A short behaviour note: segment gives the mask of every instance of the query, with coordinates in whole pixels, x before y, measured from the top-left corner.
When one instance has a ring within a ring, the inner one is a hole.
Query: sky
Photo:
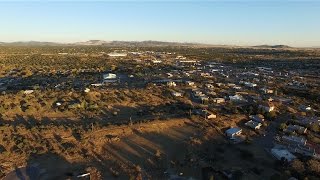
[[[26,41],[76,42],[99,39],[109,41],[115,40],[132,41],[138,41],[151,40],[177,42],[194,42],[221,45],[256,45],[267,44],[271,45],[282,44],[298,47],[320,47],[320,0],[223,0],[176,0],[172,1],[164,0],[120,0],[116,1],[106,0],[95,1],[73,0],[65,1],[61,0],[41,1],[32,1],[14,0],[8,1],[0,0],[0,42]]]

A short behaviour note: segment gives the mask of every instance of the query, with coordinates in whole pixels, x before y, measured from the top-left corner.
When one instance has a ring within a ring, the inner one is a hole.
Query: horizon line
[[[287,46],[293,48],[320,48],[320,45],[312,46],[295,46],[279,43],[281,44],[270,44],[266,43],[258,44],[250,44],[252,45],[246,44],[248,45],[242,44],[224,44],[206,43],[198,42],[178,41],[174,41],[154,40],[112,40],[92,39],[88,39],[90,40],[76,41],[63,42],[61,41],[49,41],[43,40],[45,41],[37,40],[29,40],[21,41],[17,40],[11,41],[1,41],[0,39],[0,43],[10,44],[11,43],[29,43],[33,42],[46,43],[50,43],[63,44],[67,45],[69,44],[84,43],[90,41],[105,41],[106,43],[111,42],[116,42],[114,41],[123,42],[160,42],[169,43],[188,44],[196,44],[200,45],[217,46],[231,46],[246,47],[265,46]]]

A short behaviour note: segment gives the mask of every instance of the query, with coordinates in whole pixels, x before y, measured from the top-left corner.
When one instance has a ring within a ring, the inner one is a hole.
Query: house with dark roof
[[[263,125],[261,123],[254,121],[251,120],[247,122],[246,121],[245,125],[251,128],[256,130],[257,129],[261,129],[259,128]]]
[[[254,121],[259,123],[263,123],[265,120],[263,115],[259,114],[257,115],[250,115],[249,118]]]
[[[226,136],[232,138],[235,136],[237,136],[241,134],[242,133],[242,129],[237,127],[232,127],[234,128],[231,128],[225,131]]]
[[[286,143],[290,145],[300,145],[305,146],[307,141],[305,138],[298,136],[282,136],[282,142]]]

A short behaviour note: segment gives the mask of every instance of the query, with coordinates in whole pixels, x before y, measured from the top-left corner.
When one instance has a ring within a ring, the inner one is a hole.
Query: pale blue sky
[[[135,0],[130,0],[118,2],[108,0],[91,2],[87,1],[64,1],[60,0],[43,2],[37,1],[26,1],[18,0],[11,2],[0,0],[0,41],[8,42],[15,41],[27,41],[31,40],[40,41],[69,42],[85,41],[90,39],[111,40],[151,40],[206,43],[215,44],[249,45],[268,44],[285,44],[293,46],[320,46],[320,0],[307,1],[287,0],[274,1],[270,0],[230,0],[224,1],[220,0],[192,1],[175,0],[176,2],[148,0],[141,1]]]

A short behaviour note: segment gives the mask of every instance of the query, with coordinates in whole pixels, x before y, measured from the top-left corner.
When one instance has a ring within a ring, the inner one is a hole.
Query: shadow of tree
[[[157,113],[160,110],[166,112],[171,112],[185,104],[172,104],[170,105],[162,105],[154,107],[143,107],[143,111],[149,112],[152,115],[136,115],[132,122],[128,120],[110,124],[102,121],[103,117],[93,118],[84,118],[76,120],[71,118],[51,118],[47,117],[37,118],[33,116],[24,116],[18,115],[13,119],[10,120],[0,119],[0,127],[6,127],[2,132],[5,138],[3,142],[5,148],[6,154],[0,154],[0,161],[4,161],[10,167],[5,171],[10,178],[19,175],[25,177],[30,177],[38,174],[32,170],[39,171],[44,168],[46,173],[41,174],[42,179],[67,179],[79,174],[86,172],[86,167],[94,167],[100,173],[103,178],[111,179],[116,178],[125,179],[143,174],[143,177],[149,177],[150,174],[157,172],[157,176],[162,177],[169,164],[166,155],[163,153],[160,159],[155,157],[157,149],[162,149],[161,143],[167,142],[165,146],[166,150],[170,148],[168,144],[179,141],[179,137],[171,136],[162,136],[158,133],[140,134],[136,132],[135,135],[155,145],[154,147],[144,144],[139,143],[129,139],[121,140],[130,150],[122,148],[117,144],[97,144],[94,138],[98,136],[99,130],[118,129],[123,129],[123,127],[137,128],[142,123],[147,122],[151,122],[156,119],[164,123],[170,120],[171,117],[184,117],[184,114],[173,115],[168,118],[154,118],[153,113]],[[128,107],[116,107],[127,111],[138,112],[140,109]],[[10,156],[22,158],[20,162],[14,159],[10,160],[4,160]],[[17,169],[16,172],[9,172],[13,169]],[[97,135],[91,136],[97,131]],[[161,141],[155,141],[158,137]],[[138,166],[143,167],[140,171]],[[103,140],[107,137],[101,137]],[[163,116],[168,116],[164,113]]]
[[[71,163],[61,156],[57,154],[48,152],[44,154],[39,155],[35,154],[30,155],[27,161],[25,166],[18,168],[16,167],[14,170],[7,174],[4,180],[21,179],[28,179],[32,180],[39,179],[45,179],[49,180],[60,179],[71,179],[75,178],[79,174],[85,172],[84,166],[77,164]]]

